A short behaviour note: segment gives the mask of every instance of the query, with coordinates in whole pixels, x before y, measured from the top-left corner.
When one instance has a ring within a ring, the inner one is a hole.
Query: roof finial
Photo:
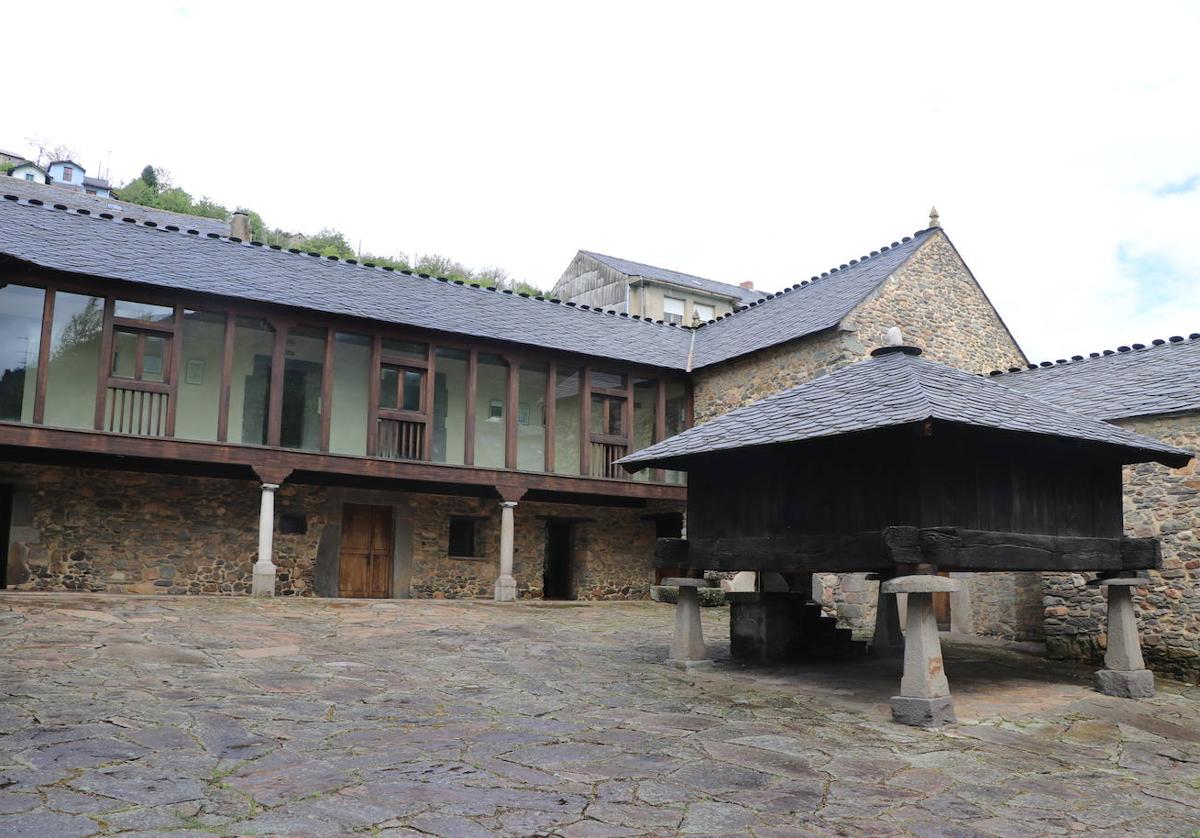
[[[886,346],[903,346],[903,337],[902,332],[899,326],[894,326],[887,329],[886,334]]]
[[[894,326],[887,329],[885,333],[884,345],[872,350],[870,354],[873,357],[878,357],[895,354],[918,356],[922,354],[922,350],[918,347],[905,345],[903,335],[899,326]]]
[[[936,206],[932,206],[930,211],[929,218],[929,228],[938,228],[941,226],[938,213]]]

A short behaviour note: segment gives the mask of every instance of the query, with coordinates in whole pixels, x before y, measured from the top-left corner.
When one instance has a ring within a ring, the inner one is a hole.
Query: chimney
[[[245,241],[251,241],[250,219],[247,212],[237,211],[232,214],[230,221],[230,236]]]
[[[747,280],[739,283],[739,287],[748,290],[753,290],[754,286],[753,281]]]

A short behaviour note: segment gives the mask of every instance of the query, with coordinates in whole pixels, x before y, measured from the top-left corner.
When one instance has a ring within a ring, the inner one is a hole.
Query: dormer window
[[[73,178],[73,168],[68,166],[63,168],[63,180],[66,182],[71,182]]]

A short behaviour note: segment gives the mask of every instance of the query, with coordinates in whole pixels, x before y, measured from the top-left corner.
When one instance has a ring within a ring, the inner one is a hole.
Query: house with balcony
[[[632,316],[673,325],[691,325],[710,322],[752,302],[757,302],[765,298],[765,293],[754,290],[752,281],[735,285],[580,249],[554,287],[551,294],[566,301],[603,309],[609,309]]]

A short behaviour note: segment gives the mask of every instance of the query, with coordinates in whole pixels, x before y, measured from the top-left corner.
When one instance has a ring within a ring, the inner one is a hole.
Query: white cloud
[[[62,3],[58,17],[74,21],[54,33],[54,61],[36,39],[6,43],[8,66],[28,68],[38,94],[10,101],[0,122],[0,147],[18,146],[33,133],[74,146],[89,166],[109,160],[114,179],[126,179],[148,162],[169,168],[181,185],[226,203],[252,205],[276,225],[305,231],[333,225],[373,252],[442,251],[472,265],[496,264],[543,285],[552,284],[576,248],[589,248],[772,290],[794,282],[923,227],[929,204],[937,203],[947,230],[1032,358],[1041,359],[1200,329],[1200,193],[1155,196],[1154,190],[1199,172],[1195,5],[1075,3],[946,4],[564,3],[284,4]],[[1137,253],[1169,268],[1161,281],[1130,274],[1118,253]]]

